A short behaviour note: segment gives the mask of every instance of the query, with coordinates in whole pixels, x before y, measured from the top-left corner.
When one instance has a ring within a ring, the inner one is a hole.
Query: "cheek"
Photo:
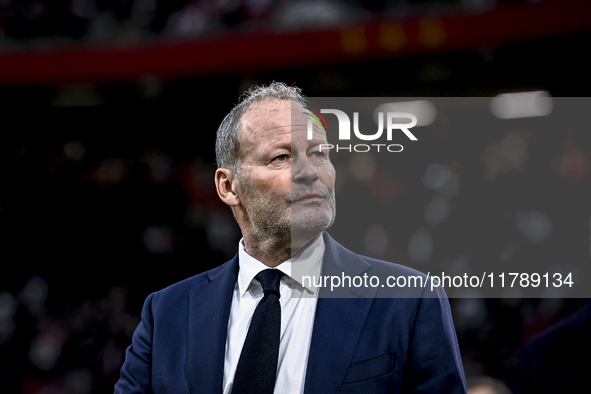
[[[292,171],[288,170],[283,175],[278,178],[275,187],[277,189],[277,193],[284,194],[289,194],[291,190],[292,184],[292,179],[291,172]]]
[[[283,171],[277,171],[277,172],[265,180],[264,185],[265,190],[270,194],[275,195],[282,195],[289,194],[291,189],[291,173],[289,170]]]
[[[319,175],[323,184],[327,186],[332,189],[334,187],[335,179],[335,172],[334,168],[328,168],[320,174]]]

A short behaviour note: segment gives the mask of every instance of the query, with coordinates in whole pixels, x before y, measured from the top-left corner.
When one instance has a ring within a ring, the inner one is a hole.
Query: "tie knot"
[[[284,274],[283,272],[277,269],[267,269],[260,272],[255,278],[261,283],[265,295],[270,292],[274,293],[280,298],[279,286],[281,278]]]

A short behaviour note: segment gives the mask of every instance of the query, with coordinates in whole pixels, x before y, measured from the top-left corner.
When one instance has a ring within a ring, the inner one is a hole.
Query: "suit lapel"
[[[236,255],[232,260],[209,273],[209,282],[200,287],[192,289],[189,296],[188,340],[186,377],[189,383],[190,393],[218,393],[222,392],[227,327],[234,288],[238,272],[238,258]]]
[[[327,393],[337,392],[342,382],[352,358],[368,313],[373,301],[376,289],[369,287],[361,287],[352,290],[341,288],[337,294],[332,294],[324,288],[321,290],[317,305],[308,361],[305,383],[305,393]],[[334,241],[328,234],[324,233],[326,244],[323,267],[323,275],[348,275],[352,278],[371,268],[370,264],[358,256],[347,250]]]

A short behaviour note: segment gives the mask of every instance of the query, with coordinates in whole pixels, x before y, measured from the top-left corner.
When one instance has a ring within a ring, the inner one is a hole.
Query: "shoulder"
[[[324,233],[327,255],[333,258],[348,262],[355,261],[361,261],[366,262],[366,268],[374,271],[396,275],[418,275],[426,279],[427,275],[415,269],[391,262],[380,260],[366,256],[357,254],[345,248],[332,238],[328,233]]]
[[[365,256],[357,255],[372,265],[372,269],[386,274],[400,276],[405,276],[409,277],[418,276],[424,279],[427,279],[427,275],[415,269],[406,266],[391,262],[380,260]]]
[[[536,358],[541,354],[545,354],[549,351],[560,353],[567,353],[576,348],[580,348],[583,343],[591,344],[591,340],[587,334],[591,326],[591,302],[583,310],[566,319],[559,322],[537,336],[524,347],[523,353],[527,354]],[[573,339],[577,339],[576,343]]]
[[[364,280],[364,287],[373,287],[374,291],[367,291],[366,293],[378,298],[436,298],[446,299],[445,293],[431,284],[431,277],[415,269],[398,264],[360,255],[350,251],[339,244],[325,232],[324,237],[326,245],[325,258],[325,275],[341,275],[341,271],[346,275],[367,277],[367,285]]]
[[[583,311],[561,322],[542,333],[525,345],[521,352],[519,363],[519,386],[522,393],[575,392],[586,385],[581,371],[589,369],[590,363],[582,356],[591,352],[591,340],[588,334],[591,327],[591,303],[589,303]]]

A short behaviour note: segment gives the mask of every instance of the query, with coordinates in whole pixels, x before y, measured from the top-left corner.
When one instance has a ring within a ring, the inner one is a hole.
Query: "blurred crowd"
[[[198,158],[177,164],[172,157],[153,147],[143,150],[140,156],[102,156],[105,152],[76,140],[69,140],[59,145],[59,150],[36,150],[35,144],[8,143],[9,162],[16,165],[1,195],[0,233],[7,248],[4,254],[0,282],[0,392],[5,393],[109,393],[118,378],[125,350],[139,321],[139,312],[146,294],[215,266],[232,255],[239,236],[230,211],[223,209],[212,187],[213,166]]]
[[[31,276],[17,295],[7,291],[0,293],[0,385],[3,393],[56,393],[74,394],[112,392],[112,388],[119,375],[119,369],[124,357],[124,351],[139,320],[126,310],[127,295],[125,288],[112,287],[104,297],[65,304],[61,310],[52,312],[47,304],[47,297],[54,290],[42,276]]]
[[[315,26],[322,27],[362,20],[378,13],[382,15],[407,15],[417,9],[451,10],[458,9],[489,9],[496,4],[496,0],[335,0],[309,1],[279,0],[59,0],[1,0],[0,5],[0,41],[17,43],[23,41],[44,43],[83,39],[89,41],[116,41],[131,42],[159,37],[189,38],[229,32],[238,29],[242,31],[269,29],[285,29]]]

